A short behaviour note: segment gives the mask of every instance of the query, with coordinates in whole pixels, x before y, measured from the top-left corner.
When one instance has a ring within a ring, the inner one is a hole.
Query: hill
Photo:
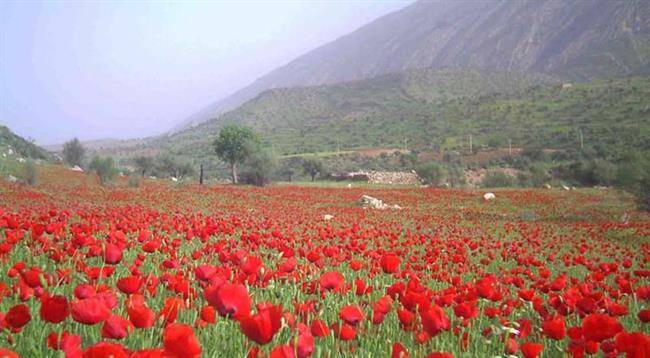
[[[285,87],[310,86],[364,79],[415,68],[476,68],[490,70],[512,70],[550,74],[574,81],[584,81],[606,77],[650,73],[650,2],[642,0],[618,1],[601,0],[495,1],[419,1],[399,11],[384,16],[349,34],[305,54],[260,78],[250,85],[198,112],[183,123],[179,128],[197,124],[215,117],[220,113],[233,109],[268,89]]]
[[[46,160],[52,158],[46,150],[23,138],[15,134],[7,127],[3,125],[0,125],[0,151],[6,155],[11,152],[20,157],[26,158]]]
[[[650,82],[647,77],[620,78],[582,83],[564,84],[546,76],[533,76],[512,72],[411,70],[367,80],[322,86],[270,90],[219,118],[175,134],[150,140],[107,153],[119,156],[146,154],[169,153],[194,160],[213,157],[211,144],[222,125],[233,122],[250,126],[262,134],[265,143],[279,155],[370,148],[400,148],[404,146],[421,151],[441,149],[464,150],[471,134],[474,148],[505,146],[509,139],[514,147],[521,147],[536,144],[549,148],[577,148],[580,132],[588,145],[597,147],[603,153],[614,156],[628,148],[649,150],[646,138],[650,135]]]

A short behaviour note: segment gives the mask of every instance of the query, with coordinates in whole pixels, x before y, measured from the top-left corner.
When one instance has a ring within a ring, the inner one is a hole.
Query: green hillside
[[[326,86],[270,90],[221,117],[176,134],[140,144],[136,147],[120,149],[126,154],[166,152],[195,159],[212,155],[211,141],[224,123],[233,122],[248,125],[260,132],[265,142],[279,154],[286,154],[370,148],[403,147],[405,142],[410,149],[431,150],[442,146],[446,149],[463,149],[470,134],[476,149],[483,146],[506,146],[509,139],[516,148],[534,144],[549,148],[577,148],[581,131],[585,143],[605,153],[615,155],[626,148],[648,150],[650,131],[650,83],[646,77],[634,77],[573,84],[569,87],[545,77],[533,77],[512,73],[486,73],[475,71],[432,71],[420,70],[355,82]]]
[[[18,156],[25,158],[38,159],[45,160],[50,159],[50,155],[47,151],[31,142],[15,134],[8,128],[6,126],[0,125],[0,152],[6,154],[10,150]]]

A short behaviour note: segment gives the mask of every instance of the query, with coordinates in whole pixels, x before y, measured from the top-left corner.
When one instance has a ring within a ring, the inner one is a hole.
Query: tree
[[[142,177],[144,177],[146,173],[146,172],[150,172],[154,167],[154,161],[152,157],[144,156],[138,156],[135,160],[135,165],[138,170],[141,174]]]
[[[89,165],[89,168],[95,172],[98,176],[102,185],[106,185],[112,180],[114,179],[118,171],[115,165],[114,161],[112,157],[104,157],[94,156]]]
[[[250,152],[245,162],[245,169],[242,175],[242,182],[258,186],[263,186],[271,182],[271,179],[277,168],[277,160],[271,153],[258,147],[257,150]]]
[[[303,161],[303,169],[306,174],[310,175],[312,183],[313,182],[314,182],[317,175],[323,172],[324,168],[322,162],[319,160],[315,158],[308,158]]]
[[[415,170],[419,177],[427,184],[435,186],[439,185],[444,175],[444,170],[442,166],[435,162],[431,161],[417,166]]]
[[[85,155],[85,149],[77,138],[75,138],[70,141],[66,142],[63,147],[63,151],[62,152],[64,161],[71,166],[81,166]]]
[[[225,126],[221,129],[218,136],[214,142],[215,151],[218,157],[230,166],[232,181],[236,185],[238,181],[237,174],[237,165],[244,163],[251,153],[259,147],[259,140],[256,134],[250,128],[239,126],[233,124]]]

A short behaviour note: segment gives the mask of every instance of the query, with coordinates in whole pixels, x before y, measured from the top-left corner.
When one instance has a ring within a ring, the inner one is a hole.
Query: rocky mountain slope
[[[513,70],[551,74],[575,81],[614,76],[650,73],[650,1],[640,0],[617,1],[601,0],[465,1],[444,0],[440,1],[419,1],[399,11],[387,15],[343,37],[307,53],[284,66],[273,71],[230,96],[203,109],[183,123],[182,128],[217,117],[219,113],[233,109],[270,88],[321,85],[370,78],[385,74],[416,68],[475,68],[491,70]]]

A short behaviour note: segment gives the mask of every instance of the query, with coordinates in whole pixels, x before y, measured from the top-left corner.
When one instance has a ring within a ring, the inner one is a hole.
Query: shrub
[[[66,163],[71,166],[77,166],[81,167],[82,165],[85,154],[85,149],[77,138],[72,139],[74,140],[69,141],[64,144],[62,152],[63,158]]]
[[[321,161],[315,158],[308,158],[303,161],[303,168],[304,172],[310,176],[312,182],[314,182],[317,175],[322,173],[324,169],[323,170],[323,165]]]
[[[424,181],[425,184],[436,186],[440,184],[444,176],[444,171],[442,166],[436,162],[429,162],[416,166],[416,172],[420,178]]]
[[[489,171],[485,176],[482,181],[482,186],[487,188],[504,187],[511,187],[515,185],[515,178],[501,171]]]
[[[98,176],[102,185],[105,185],[109,183],[114,179],[117,174],[118,170],[115,166],[114,161],[112,157],[103,157],[95,156],[91,161],[88,168],[95,172]]]
[[[275,157],[267,151],[259,149],[250,153],[245,163],[245,167],[239,178],[242,183],[250,184],[258,186],[263,186],[270,183],[277,167],[277,161]]]
[[[18,174],[20,181],[29,185],[33,185],[37,184],[38,180],[38,170],[37,166],[33,161],[29,160],[24,163],[21,168]]]
[[[128,178],[128,186],[134,188],[136,188],[140,186],[140,177],[134,174],[130,174]]]

